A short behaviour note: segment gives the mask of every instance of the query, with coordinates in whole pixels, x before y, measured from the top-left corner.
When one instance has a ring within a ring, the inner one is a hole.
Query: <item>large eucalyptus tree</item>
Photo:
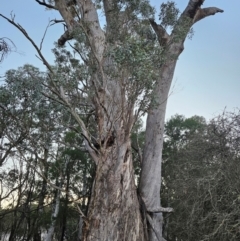
[[[154,19],[154,10],[147,0],[68,0],[35,0],[41,5],[60,13],[62,20],[55,20],[55,23],[63,22],[66,30],[58,40],[58,46],[64,46],[69,39],[75,55],[80,54],[78,59],[66,51],[55,49],[56,61],[56,67],[51,67],[37,46],[22,27],[12,19],[2,16],[15,26],[32,42],[44,64],[48,67],[49,88],[52,92],[51,98],[63,104],[75,118],[81,130],[81,134],[84,138],[84,146],[89,153],[96,166],[95,179],[92,188],[91,200],[85,220],[83,240],[119,241],[124,240],[135,241],[151,240],[165,240],[162,236],[162,212],[169,212],[172,208],[163,208],[160,201],[161,169],[164,121],[168,96],[177,60],[184,48],[184,42],[193,25],[200,20],[223,10],[214,7],[206,8],[200,8],[205,0],[189,0],[186,8],[181,14],[175,7],[174,1],[161,5],[160,19],[162,24],[157,24]],[[147,114],[145,145],[142,156],[139,149],[139,154],[141,165],[141,176],[137,194],[132,162],[130,136],[134,124],[143,114]],[[100,22],[99,17],[104,15],[104,20]]]

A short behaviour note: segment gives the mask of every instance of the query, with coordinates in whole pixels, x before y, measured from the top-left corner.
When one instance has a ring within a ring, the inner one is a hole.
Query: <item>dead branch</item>
[[[193,19],[193,23],[194,23],[208,16],[213,15],[220,12],[220,13],[224,12],[223,10],[218,8],[214,7],[205,8],[201,9],[202,3],[203,5],[204,0],[190,0],[182,15],[189,18]]]
[[[168,43],[170,36],[169,38],[169,34],[168,34],[163,26],[158,24],[153,20],[155,19],[149,19],[149,21],[156,34],[157,34],[158,40],[161,46],[166,46],[166,44]]]
[[[56,10],[58,9],[54,6],[47,3],[46,2],[45,0],[41,1],[38,0],[34,0],[41,5],[42,5],[50,9],[54,9]]]
[[[60,46],[64,46],[65,43],[69,40],[73,39],[72,33],[71,35],[68,30],[66,31],[65,31],[63,35],[62,34],[58,40],[58,45]]]
[[[162,207],[158,207],[158,208],[150,210],[148,209],[147,211],[151,213],[154,213],[165,212],[169,213],[174,211],[173,208],[168,207],[166,208]]]
[[[200,20],[204,18],[209,16],[214,15],[217,13],[221,13],[225,12],[221,9],[214,7],[211,7],[207,8],[199,9],[196,14],[193,20],[194,24],[195,23]]]
[[[13,25],[23,33],[25,37],[29,40],[38,53],[41,58],[41,59],[43,63],[52,74],[53,72],[53,71],[50,65],[44,57],[41,52],[41,51],[36,44],[30,37],[26,31],[21,25],[14,22],[14,17],[11,18],[13,19],[10,19],[7,17],[1,14],[0,15],[1,17],[5,19]]]
[[[42,45],[45,37],[48,29],[50,25],[50,20],[46,28],[42,39],[40,45],[40,49],[39,47],[40,51],[42,49]]]
[[[51,26],[58,23],[64,23],[66,21],[62,20],[52,19],[54,20],[49,21],[53,23],[49,26]]]

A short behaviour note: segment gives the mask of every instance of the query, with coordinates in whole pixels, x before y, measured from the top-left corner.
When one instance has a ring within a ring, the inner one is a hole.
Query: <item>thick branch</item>
[[[208,16],[213,15],[219,12],[223,13],[223,10],[218,8],[214,7],[205,8],[201,9],[202,3],[203,5],[204,0],[190,0],[188,4],[188,5],[184,11],[182,15],[189,18],[193,19],[193,23],[194,23]]]
[[[211,7],[207,8],[199,9],[196,14],[193,20],[193,24],[194,23],[204,18],[209,16],[214,15],[217,13],[221,13],[225,12],[221,9],[214,7]]]
[[[116,19],[113,18],[113,15],[116,14],[116,11],[114,11],[114,5],[112,0],[103,0],[104,11],[106,16],[107,26],[109,26],[110,25],[111,27],[111,22],[116,22]]]
[[[180,17],[172,32],[172,36],[173,36],[177,37],[174,39],[179,39],[179,43],[183,42],[182,43],[182,47],[183,49],[183,44],[193,24],[198,21],[206,17],[214,14],[220,12],[224,12],[221,9],[213,7],[201,9],[201,5],[203,4],[204,0],[190,0],[186,8]],[[179,36],[181,36],[180,40],[179,37]]]
[[[55,5],[57,9],[58,9],[66,24],[69,32],[71,33],[73,29],[73,26],[75,22],[74,18],[72,14],[69,10],[67,4],[65,0],[55,0]]]
[[[93,159],[96,165],[98,164],[98,154],[97,156],[96,151],[91,145],[90,138],[86,127],[84,122],[83,121],[75,111],[74,109],[69,102],[66,97],[64,93],[64,91],[62,87],[60,87],[60,94],[59,96],[68,108],[70,112],[77,122],[81,128],[82,132],[82,134],[85,138],[84,142],[86,146],[86,148]]]
[[[160,207],[159,208],[151,210],[147,209],[148,212],[153,213],[165,212],[170,213],[174,211],[173,208],[167,207],[168,208]]]
[[[66,31],[65,31],[63,35],[62,34],[58,40],[58,44],[59,46],[63,46],[67,41],[72,39],[72,37],[73,39],[72,34],[70,34],[68,30]]]
[[[201,6],[203,4],[204,0],[190,0],[186,8],[183,13],[183,15],[184,15],[193,19],[198,10]]]
[[[163,27],[162,25],[158,25],[154,20],[155,19],[149,19],[151,25],[157,35],[158,39],[159,42],[161,46],[165,46],[167,43],[169,39],[169,35]]]
[[[55,0],[55,2],[56,6],[64,20],[67,26],[67,29],[69,33],[68,37],[67,34],[62,36],[61,37],[60,43],[64,43],[65,42],[69,39],[75,29],[80,28],[80,27],[86,29],[86,33],[90,43],[91,47],[94,51],[96,57],[99,63],[101,62],[103,56],[105,39],[104,33],[101,28],[98,17],[97,11],[93,2],[94,1],[88,0],[85,1],[81,0],[76,0],[76,3],[79,9],[82,9],[83,14],[79,17],[79,21],[76,21],[67,4],[65,0]]]
[[[83,19],[84,25],[85,23],[88,31],[89,31],[87,35],[90,41],[91,47],[94,51],[94,54],[99,64],[102,61],[104,49],[105,49],[105,35],[100,25],[99,19],[98,18],[98,14],[94,4],[92,0],[86,0],[83,5],[81,0],[77,0],[77,3],[79,7],[84,6],[83,9],[84,14],[83,15]]]

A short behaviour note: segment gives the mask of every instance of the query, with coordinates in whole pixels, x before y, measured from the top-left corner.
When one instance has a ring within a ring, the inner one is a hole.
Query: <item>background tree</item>
[[[42,90],[46,95],[48,91],[45,86],[45,81],[44,74],[32,66],[27,65],[17,70],[11,70],[6,73],[6,78],[5,85],[0,88],[1,93],[0,98],[1,156],[1,196],[0,200],[4,208],[9,203],[8,210],[2,209],[0,216],[1,223],[4,223],[3,234],[9,234],[9,240],[14,240],[17,238],[36,241],[41,240],[41,234],[46,230],[54,230],[58,224],[59,212],[63,209],[67,209],[66,205],[61,209],[62,198],[65,194],[65,202],[72,204],[81,198],[86,199],[92,183],[85,180],[91,178],[91,164],[87,165],[89,157],[81,149],[82,137],[77,133],[70,131],[70,128],[76,128],[61,104],[52,101],[41,94]],[[50,206],[52,206],[54,217],[51,223],[50,216]],[[79,202],[79,206],[84,210],[86,204]],[[66,232],[63,227],[61,236],[64,237]],[[7,219],[12,221],[4,222]],[[58,191],[58,195],[53,195]],[[75,221],[77,227],[78,221]]]
[[[207,125],[202,117],[193,117],[188,119],[178,115],[171,118],[166,124],[166,143],[163,143],[169,147],[164,150],[163,175],[163,180],[162,199],[163,203],[174,207],[175,212],[166,218],[164,233],[168,240],[219,240],[223,241],[232,240],[237,240],[239,237],[239,231],[240,225],[238,213],[239,192],[238,188],[239,184],[239,123],[240,117],[238,112],[233,113],[226,113],[213,119]],[[191,125],[194,129],[181,128],[194,119],[196,124]],[[176,135],[176,133],[182,133],[182,135]],[[191,134],[185,135],[186,132]]]

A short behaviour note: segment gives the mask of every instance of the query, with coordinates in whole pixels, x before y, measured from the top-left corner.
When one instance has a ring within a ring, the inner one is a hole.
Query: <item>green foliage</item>
[[[137,41],[134,39],[130,39],[122,46],[116,47],[111,53],[113,55],[117,65],[128,70],[129,72],[129,85],[134,87],[134,85],[138,85],[137,91],[150,88],[148,89],[152,90],[153,84],[156,79],[158,75],[155,70],[154,58],[151,58],[150,52],[151,54],[153,47],[150,43],[146,43],[143,41]]]
[[[69,149],[65,149],[67,150],[64,150],[63,155],[67,155],[71,157],[72,160],[84,160],[85,158],[84,154],[81,150],[75,149],[73,150]]]
[[[153,17],[154,13],[155,13],[155,9],[150,5],[148,0],[122,0],[118,3],[123,7],[124,5],[127,10],[128,8],[128,11],[136,15],[142,15],[143,18],[148,18]]]
[[[161,22],[162,26],[166,28],[169,27],[173,28],[176,25],[180,11],[179,10],[176,6],[176,3],[172,1],[168,1],[167,3],[162,3],[160,7],[160,10],[159,19]]]
[[[79,133],[79,128],[74,119],[69,114],[65,107],[54,100],[55,96],[50,90],[51,86],[54,86],[52,80],[57,80],[55,84],[61,82],[67,89],[69,96],[76,94],[77,83],[76,76],[79,72],[84,69],[78,62],[74,60],[67,50],[61,52],[60,61],[57,59],[57,65],[52,69],[57,70],[50,80],[49,75],[40,71],[32,66],[26,65],[16,70],[11,70],[6,73],[6,78],[5,85],[0,87],[0,134],[3,141],[1,146],[1,150],[6,156],[0,160],[2,166],[0,173],[1,205],[8,203],[9,209],[5,209],[0,214],[0,222],[4,224],[4,232],[12,232],[13,237],[21,235],[22,239],[27,236],[31,237],[40,227],[45,228],[49,228],[51,221],[51,215],[52,211],[50,206],[54,204],[55,190],[52,186],[47,184],[46,180],[54,185],[69,189],[73,198],[77,200],[81,197],[88,198],[90,193],[94,172],[94,166],[91,162],[87,153],[82,151],[83,138]],[[71,221],[77,228],[78,218],[77,210],[74,210],[76,219]],[[63,79],[63,74],[66,70],[70,75],[70,79]],[[66,66],[62,61],[69,61]],[[70,197],[65,197],[68,203]],[[68,217],[69,223],[72,218]],[[86,212],[85,205],[86,201],[83,206]],[[76,99],[72,102],[76,104]],[[60,215],[57,220],[62,218]],[[62,57],[66,59],[61,60]]]
[[[165,127],[165,136],[164,147],[164,151],[163,155],[166,159],[170,153],[174,150],[176,150],[183,147],[191,138],[194,134],[199,133],[203,133],[206,126],[206,122],[204,118],[199,116],[194,116],[190,118],[185,118],[184,116],[180,115],[176,114],[178,115],[173,116],[170,120],[166,122]]]
[[[165,236],[169,240],[206,240],[213,241],[218,240],[222,241],[233,240],[238,240],[239,236],[238,230],[240,226],[239,220],[236,215],[239,211],[239,196],[237,188],[240,185],[238,176],[240,172],[239,166],[240,162],[239,155],[239,137],[240,133],[238,125],[239,117],[239,113],[227,113],[212,120],[208,123],[201,117],[184,118],[183,116],[176,115],[169,120],[166,125],[166,140],[164,152],[165,159],[163,163],[162,205],[174,207],[175,212],[166,218]]]

